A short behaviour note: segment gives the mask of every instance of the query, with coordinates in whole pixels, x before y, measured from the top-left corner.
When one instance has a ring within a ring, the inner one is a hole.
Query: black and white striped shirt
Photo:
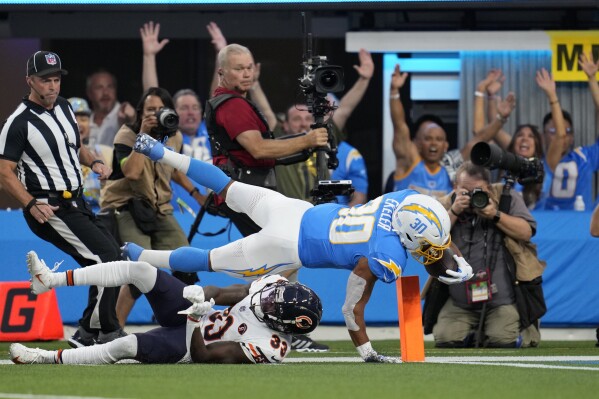
[[[77,190],[82,184],[82,175],[78,152],[80,145],[79,133],[74,114],[67,100],[58,96],[53,109],[49,110],[25,98],[5,123],[0,133],[0,157],[17,163],[17,170],[19,179],[28,191],[50,191]]]

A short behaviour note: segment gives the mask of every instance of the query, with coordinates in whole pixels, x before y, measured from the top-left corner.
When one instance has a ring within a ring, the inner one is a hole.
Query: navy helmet
[[[252,296],[251,301],[251,309],[257,318],[268,326],[272,330],[287,334],[306,334],[312,332],[318,325],[322,316],[322,305],[320,300],[316,293],[305,285],[298,283],[291,283],[287,281],[279,281],[279,282],[267,285]]]

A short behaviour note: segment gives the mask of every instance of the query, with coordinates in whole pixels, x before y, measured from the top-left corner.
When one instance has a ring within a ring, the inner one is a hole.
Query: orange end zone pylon
[[[419,282],[418,276],[409,276],[407,277],[402,277],[396,281],[400,335],[401,351],[401,358],[403,362],[425,362],[424,343],[424,336],[422,324],[422,315]]]

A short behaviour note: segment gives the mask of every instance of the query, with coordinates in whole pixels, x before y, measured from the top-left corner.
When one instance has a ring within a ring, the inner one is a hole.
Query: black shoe
[[[73,348],[78,348],[82,347],[95,345],[98,337],[97,333],[88,332],[81,327],[79,327],[75,333],[67,340],[68,344]]]
[[[120,329],[110,332],[104,333],[105,332],[100,332],[98,336],[97,343],[100,344],[104,344],[112,341],[118,338],[127,336],[127,334],[122,328],[118,328]]]
[[[329,346],[313,341],[309,336],[305,335],[294,335],[292,338],[291,349],[300,352],[325,352],[329,351]]]

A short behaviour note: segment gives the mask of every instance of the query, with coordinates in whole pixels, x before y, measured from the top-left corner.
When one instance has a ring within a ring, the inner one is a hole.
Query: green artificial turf
[[[157,365],[123,364],[94,366],[42,365],[0,365],[0,397],[24,397],[18,395],[29,394],[57,398],[68,396],[104,398],[266,398],[301,398],[305,399],[336,398],[461,398],[508,399],[513,397],[524,398],[599,398],[599,361],[577,360],[562,361],[554,359],[539,362],[510,360],[511,364],[529,366],[525,368],[500,364],[494,365],[430,363],[377,364],[332,362],[324,363],[289,363],[281,365]],[[591,341],[547,341],[538,348],[520,349],[435,349],[432,342],[426,342],[426,358],[500,356],[504,357],[539,356],[599,356],[599,350]],[[292,352],[289,359],[357,357],[350,341],[330,341],[331,351],[323,354],[300,354]],[[390,355],[399,355],[399,341],[378,341],[373,343],[376,349]],[[40,342],[25,344],[50,349],[66,347],[66,342]],[[0,343],[0,358],[8,359],[8,343]]]

